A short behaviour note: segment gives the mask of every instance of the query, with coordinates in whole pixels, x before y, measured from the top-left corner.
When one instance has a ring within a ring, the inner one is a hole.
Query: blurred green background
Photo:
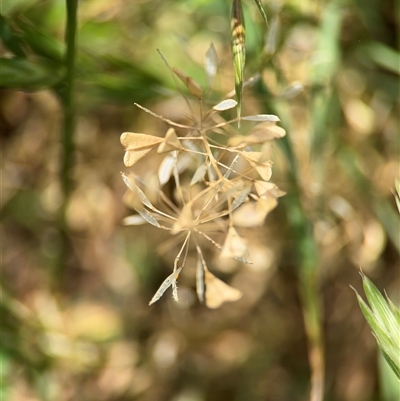
[[[79,1],[74,73],[74,102],[68,99],[69,84],[64,30],[68,19],[64,0],[2,0],[0,35],[2,40],[0,120],[2,157],[1,226],[1,399],[13,401],[126,401],[292,401],[309,399],[309,394],[322,380],[326,401],[398,401],[400,389],[377,352],[376,344],[349,285],[362,292],[360,268],[398,305],[400,301],[400,221],[391,190],[400,174],[399,97],[399,1],[263,1],[270,22],[266,28],[254,1],[243,0],[247,35],[246,79],[258,74],[260,78],[244,92],[243,113],[277,113],[288,135],[273,147],[273,181],[287,193],[261,229],[248,232],[254,266],[221,265],[216,255],[210,268],[245,293],[241,300],[211,311],[195,301],[193,272],[180,280],[181,304],[174,303],[168,294],[152,307],[146,305],[159,285],[171,270],[173,259],[154,250],[165,238],[152,227],[122,227],[121,220],[130,213],[122,201],[125,188],[121,178],[123,150],[118,139],[123,130],[163,135],[167,125],[136,109],[135,101],[173,120],[183,119],[187,113],[166,67],[156,49],[160,49],[170,63],[205,85],[204,56],[212,41],[217,50],[220,65],[214,98],[220,100],[234,88],[230,46],[230,1],[202,0],[85,0]],[[70,145],[64,136],[74,128]]]

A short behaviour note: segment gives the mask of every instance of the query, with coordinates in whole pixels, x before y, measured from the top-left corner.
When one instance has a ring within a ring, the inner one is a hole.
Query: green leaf
[[[243,84],[245,61],[245,31],[243,11],[242,7],[241,0],[233,0],[231,24],[231,45],[232,49],[234,70],[235,86],[236,95],[238,103],[237,108],[237,115],[240,123]]]
[[[381,350],[384,357],[396,375],[400,379],[400,312],[390,300],[386,300],[370,280],[362,273],[362,277],[364,290],[370,306],[370,308],[357,292],[356,294],[360,308],[376,339],[378,345]]]
[[[378,42],[371,42],[362,47],[368,57],[375,62],[378,66],[391,72],[395,74],[399,75],[400,71],[399,67],[400,63],[400,53],[394,49],[390,48],[390,47]]]
[[[387,302],[376,287],[366,276],[362,274],[363,285],[366,296],[371,307],[373,313],[375,317],[387,331],[391,331],[396,330],[397,323]]]
[[[260,0],[255,0],[255,1],[260,12],[266,24],[268,25],[268,22],[266,14],[264,9]]]
[[[400,380],[400,373],[399,358],[399,354],[397,354],[397,356],[395,360],[394,360],[391,358],[389,356],[385,351],[381,349],[383,355],[385,359],[393,371],[396,375],[399,380]],[[397,360],[397,364],[396,362]]]
[[[400,312],[390,299],[388,299],[388,302],[392,312],[396,320],[398,326],[400,327]]]
[[[27,45],[31,48],[34,53],[38,56],[50,59],[50,60],[62,63],[64,60],[64,44],[56,39],[37,30],[31,29],[25,29],[22,35],[22,38]]]
[[[26,58],[25,53],[22,47],[20,42],[20,38],[16,35],[14,33],[7,20],[0,14],[0,37],[7,49],[11,52],[16,56],[22,58]]]
[[[4,88],[8,88],[29,90],[33,90],[51,87],[58,83],[63,79],[64,71],[60,66],[40,60],[41,61],[31,61],[24,59],[6,59],[2,58],[0,62],[2,72],[0,86]]]

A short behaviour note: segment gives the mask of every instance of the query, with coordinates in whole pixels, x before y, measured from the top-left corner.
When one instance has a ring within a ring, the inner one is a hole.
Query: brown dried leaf
[[[188,76],[180,70],[176,68],[171,69],[176,75],[184,84],[188,89],[190,93],[200,99],[202,98],[202,93],[203,91],[201,87],[193,78]]]
[[[214,309],[220,307],[223,303],[227,302],[231,302],[239,300],[242,296],[242,292],[239,290],[230,286],[219,279],[217,277],[207,270],[205,270],[205,281],[206,285],[205,298],[205,302],[208,307]]]

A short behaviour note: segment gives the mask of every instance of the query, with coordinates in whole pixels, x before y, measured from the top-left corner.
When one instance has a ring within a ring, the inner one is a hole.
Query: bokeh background
[[[195,301],[194,274],[189,265],[179,281],[181,304],[174,303],[168,292],[159,302],[149,308],[148,301],[172,268],[172,255],[159,253],[156,247],[167,238],[152,227],[123,227],[120,221],[131,213],[122,201],[125,189],[119,172],[126,171],[119,136],[125,130],[163,136],[167,125],[135,108],[134,101],[176,121],[186,118],[188,112],[157,49],[161,50],[170,65],[179,68],[205,85],[204,56],[211,42],[218,51],[219,67],[213,98],[219,101],[234,88],[230,44],[230,0],[85,0],[79,1],[75,77],[75,121],[70,176],[62,168],[67,120],[64,35],[67,18],[64,0],[2,0],[2,58],[0,114],[2,158],[1,223],[1,399],[13,401],[293,401],[309,399],[310,390],[323,380],[326,401],[398,401],[400,387],[380,358],[374,338],[361,313],[350,285],[362,293],[360,269],[398,305],[400,298],[399,251],[399,216],[392,191],[399,176],[399,2],[385,0],[263,1],[270,23],[266,28],[254,1],[243,0],[247,37],[246,79],[259,76],[244,92],[243,113],[277,113],[288,135],[273,145],[273,181],[287,193],[260,229],[246,232],[254,265],[222,264],[214,254],[209,269],[245,293],[241,300],[211,311]]]

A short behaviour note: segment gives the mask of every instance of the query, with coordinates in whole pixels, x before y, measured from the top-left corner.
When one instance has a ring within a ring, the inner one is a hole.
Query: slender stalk
[[[64,63],[66,70],[65,79],[63,85],[58,91],[61,101],[63,110],[64,118],[61,136],[61,149],[60,180],[63,198],[60,214],[59,231],[60,229],[59,259],[56,268],[54,280],[57,288],[60,281],[59,274],[65,270],[66,260],[68,259],[70,246],[66,228],[66,224],[65,220],[66,210],[72,186],[71,172],[73,167],[74,159],[74,134],[76,114],[74,95],[75,66],[77,19],[78,0],[66,0],[66,24],[65,39],[66,49]]]
[[[75,124],[74,82],[75,74],[75,56],[77,21],[77,16],[78,0],[66,0],[67,17],[65,38],[66,48],[65,60],[66,72],[65,90],[63,94],[64,122],[62,137],[62,149],[63,149],[61,170],[60,175],[63,190],[64,200],[68,199],[71,188],[71,171],[73,164],[73,160],[74,148],[73,139]]]
[[[309,361],[311,373],[310,401],[322,401],[324,392],[325,368],[323,338],[321,319],[321,310],[318,289],[317,277],[318,263],[318,254],[311,223],[308,218],[299,198],[301,190],[296,159],[289,138],[285,137],[278,141],[281,145],[289,163],[289,171],[288,175],[290,186],[288,193],[282,200],[286,207],[289,223],[291,227],[295,241],[296,251],[298,262],[299,292],[303,309],[303,319],[308,340],[309,356]],[[289,117],[285,118],[281,110],[277,111],[273,103],[266,100],[271,98],[267,87],[260,81],[256,87],[260,96],[268,110],[273,113],[281,116],[282,124],[287,131],[292,131],[284,124],[290,121]]]
[[[318,288],[317,274],[318,268],[318,262],[317,247],[313,235],[311,223],[307,217],[299,199],[298,195],[288,195],[282,199],[288,212],[288,219],[293,231],[298,262],[299,292],[302,304],[304,325],[308,340],[308,356],[311,372],[310,401],[322,401],[324,393],[325,369],[325,363],[321,315],[321,309]],[[292,194],[299,194],[299,187],[297,179],[297,172],[293,169],[290,175]],[[293,156],[290,143],[287,139],[285,142],[286,154],[288,157]],[[295,158],[290,158],[291,165],[295,168]]]

